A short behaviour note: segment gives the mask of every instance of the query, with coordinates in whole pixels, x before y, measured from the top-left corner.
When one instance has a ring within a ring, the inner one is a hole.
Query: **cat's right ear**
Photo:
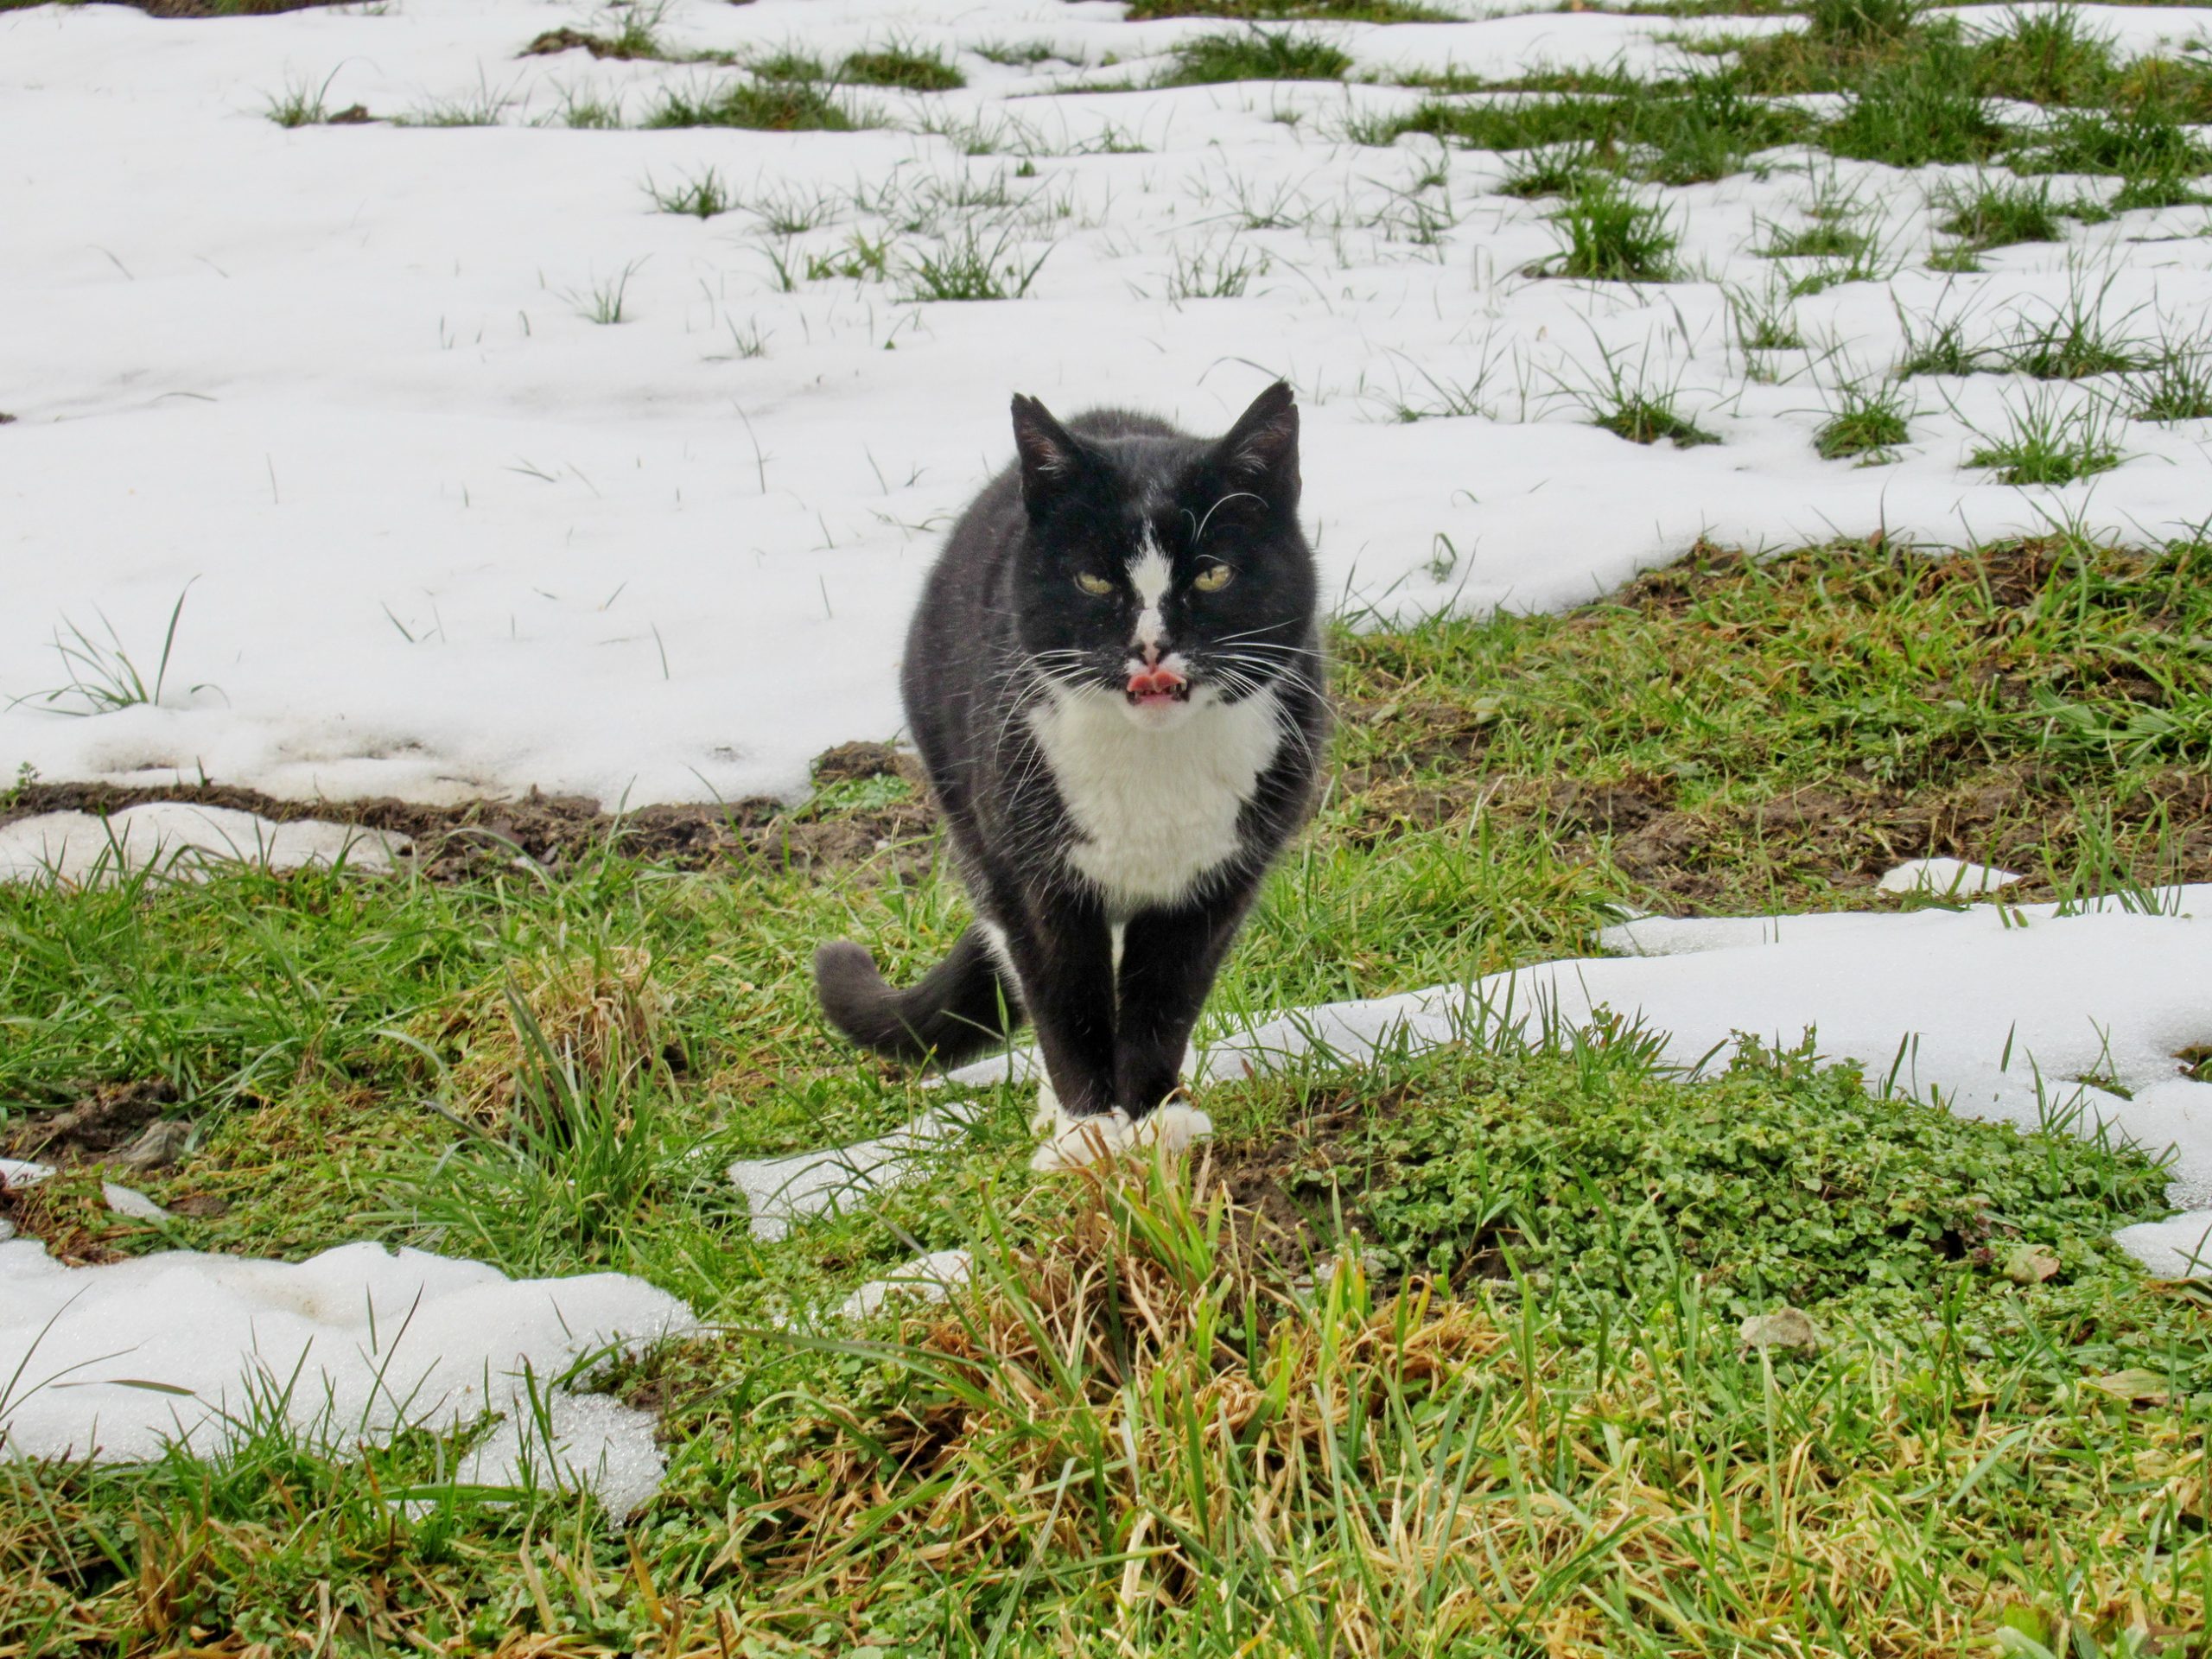
[[[1012,399],[1012,421],[1020,464],[1024,499],[1030,511],[1034,513],[1072,486],[1083,470],[1083,456],[1077,441],[1037,399],[1016,393]]]

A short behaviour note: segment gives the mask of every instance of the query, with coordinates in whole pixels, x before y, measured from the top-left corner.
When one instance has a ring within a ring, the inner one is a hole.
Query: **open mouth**
[[[1191,686],[1183,675],[1169,669],[1160,667],[1132,672],[1127,682],[1126,695],[1131,705],[1141,709],[1188,701]]]

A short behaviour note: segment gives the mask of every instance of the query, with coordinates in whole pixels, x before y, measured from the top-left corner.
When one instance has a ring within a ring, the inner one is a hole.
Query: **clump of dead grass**
[[[527,1069],[550,1061],[581,1077],[626,1079],[663,1050],[668,996],[653,981],[652,952],[639,947],[614,945],[582,952],[526,958],[512,963],[499,981],[477,987],[440,1010],[424,1039],[434,1051],[455,1054],[446,1076],[448,1104],[459,1116],[494,1128],[505,1122],[518,1099],[518,1077]]]

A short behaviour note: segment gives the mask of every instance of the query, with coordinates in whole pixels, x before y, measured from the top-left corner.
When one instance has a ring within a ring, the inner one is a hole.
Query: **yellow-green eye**
[[[1233,578],[1234,572],[1229,565],[1219,563],[1208,565],[1193,578],[1192,586],[1197,591],[1207,593],[1217,592],[1226,587]]]
[[[1114,592],[1113,583],[1105,578],[1091,573],[1086,572],[1078,574],[1076,580],[1078,586],[1084,592],[1093,596],[1109,596]]]

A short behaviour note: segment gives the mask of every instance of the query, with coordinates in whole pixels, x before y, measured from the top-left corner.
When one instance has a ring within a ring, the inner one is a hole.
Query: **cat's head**
[[[1167,435],[1154,423],[1101,416],[1066,429],[1034,399],[1016,396],[1012,412],[1028,523],[1015,591],[1018,631],[1035,667],[1065,690],[1114,697],[1141,727],[1172,727],[1209,702],[1243,701],[1287,676],[1319,679],[1310,639],[1317,595],[1313,558],[1297,522],[1300,484],[1298,416],[1290,388],[1280,382],[1260,395],[1224,437],[1211,442]]]

